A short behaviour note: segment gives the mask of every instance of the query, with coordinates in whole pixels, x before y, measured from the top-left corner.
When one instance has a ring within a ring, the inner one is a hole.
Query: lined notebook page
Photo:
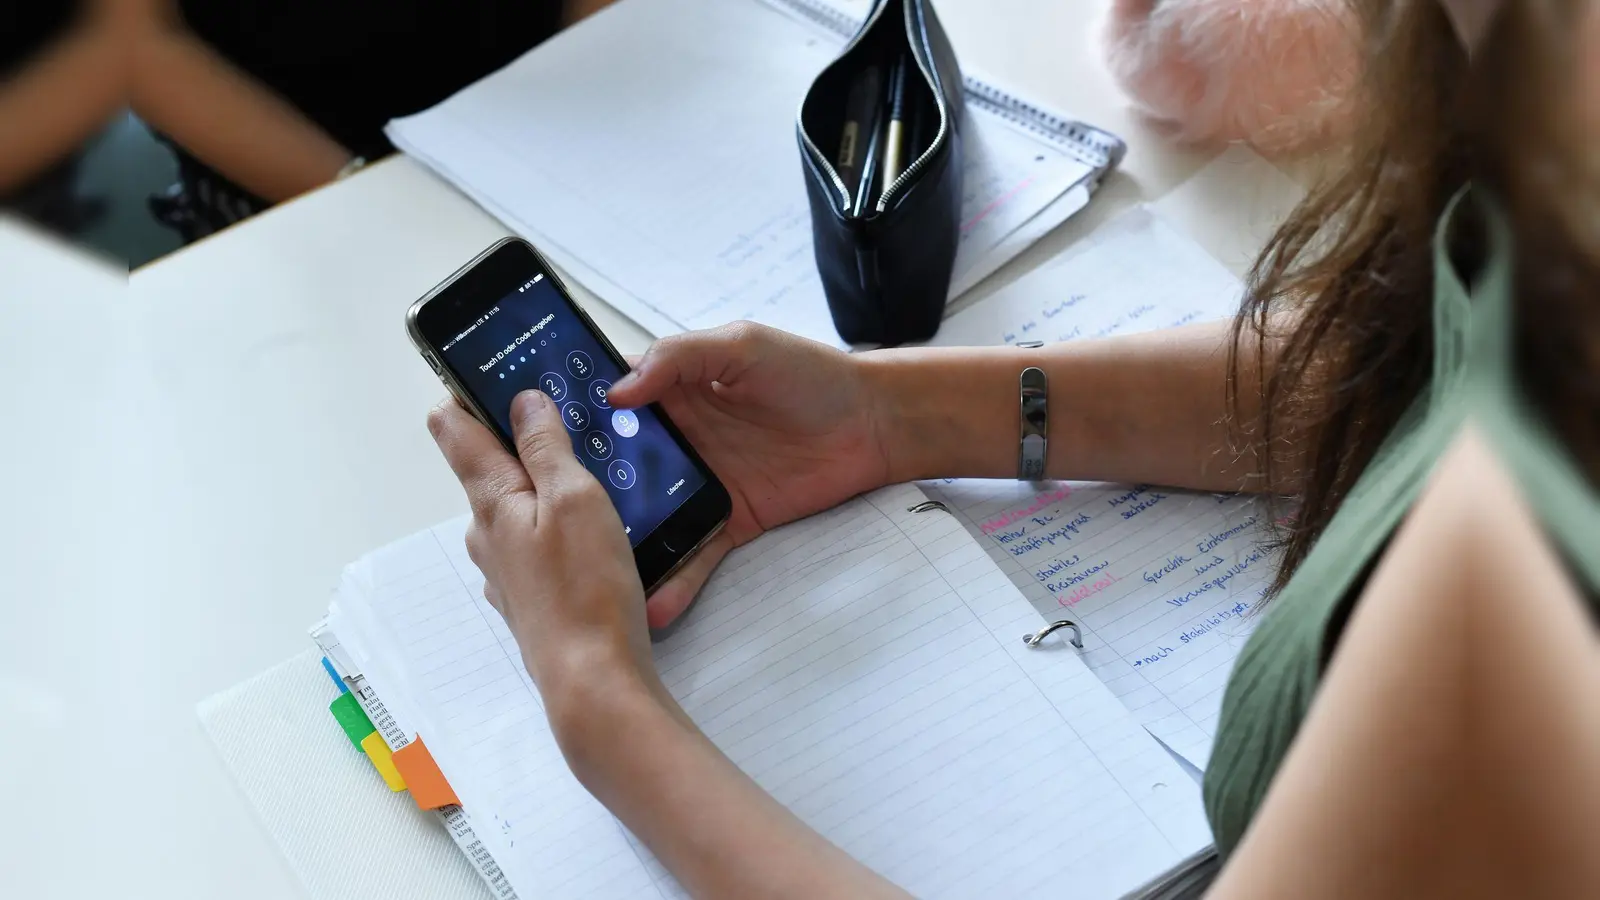
[[[1076,620],[1084,630],[1086,663],[1149,731],[1199,769],[1207,767],[1226,680],[1254,622],[1250,616],[1270,579],[1274,558],[1260,546],[1256,502],[1228,495],[1195,494],[1151,487],[1084,483],[1025,484],[1012,481],[957,480],[924,487],[956,510],[968,528],[986,539],[991,555],[1043,616]]]
[[[1223,689],[1276,560],[1258,545],[1262,534],[1254,500],[1230,495],[1195,494],[1147,486],[1077,483],[1036,486],[1007,481],[959,480],[926,485],[929,491],[950,503],[1043,616],[1073,618],[1086,628],[1086,662],[1149,730],[1199,769],[1207,765]],[[973,345],[1091,339],[1223,318],[1237,311],[1240,284],[1206,252],[1146,208],[1135,208],[1102,226],[1070,254],[1026,276],[947,321],[934,344]]]
[[[987,346],[1039,340],[1049,342],[1099,338],[1145,331],[1228,317],[1238,311],[1241,286],[1237,279],[1195,242],[1175,229],[1146,206],[1132,208],[1101,226],[1065,253],[945,321],[930,346]]]
[[[907,512],[924,494],[907,485],[890,488],[771,533],[729,557],[703,593],[685,628],[657,648],[661,675],[692,717],[733,760],[806,821],[873,868],[922,897],[1119,896],[1209,841],[1195,786],[1061,641],[1030,651],[1020,642],[1041,620],[977,542],[949,514]],[[341,607],[366,606],[339,625],[363,630],[363,653],[381,657],[379,695],[405,690],[428,743],[519,892],[532,896],[681,895],[668,873],[567,774],[504,624],[481,599],[481,582],[461,551],[462,523],[456,521],[401,542],[368,558],[359,591],[345,591]]]
[[[838,343],[816,268],[794,115],[807,87],[844,47],[841,35],[755,0],[627,0],[565,30],[502,69],[423,113],[391,122],[387,133],[407,154],[424,162],[541,249],[614,307],[658,335],[751,319],[826,342]],[[975,105],[964,126],[965,186],[953,294],[975,284],[1088,202],[1085,179],[1094,169],[1061,147]]]

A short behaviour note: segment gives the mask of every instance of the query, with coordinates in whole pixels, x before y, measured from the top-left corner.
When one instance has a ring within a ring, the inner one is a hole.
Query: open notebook
[[[397,146],[435,171],[544,252],[583,285],[656,336],[749,319],[838,344],[813,258],[810,221],[795,130],[795,114],[806,88],[858,28],[861,3],[849,11],[825,0],[621,0],[428,111],[390,123],[388,134]],[[1102,176],[1119,162],[1125,145],[1115,136],[1040,108],[982,78],[968,76],[962,232],[950,296],[959,296],[1085,205]]]
[[[1224,687],[1276,562],[1263,545],[1262,509],[1249,497],[1192,493],[1148,486],[1087,483],[1026,484],[1013,481],[950,480],[925,485],[930,494],[948,504],[1043,615],[1076,619],[1087,637],[1085,660],[1151,732],[1200,770],[1207,765]],[[1141,206],[1114,218],[1065,254],[947,320],[933,344],[951,346],[1091,339],[1227,318],[1238,310],[1240,283],[1213,257],[1151,210]]]
[[[718,746],[772,794],[841,847],[921,897],[1120,896],[1210,842],[1195,785],[1087,668],[1070,645],[1053,637],[1034,650],[1021,641],[1042,619],[955,518],[942,511],[911,512],[927,496],[915,486],[900,484],[772,532],[731,555],[711,580],[685,627],[657,647],[658,666],[669,688]],[[356,667],[387,707],[388,731],[422,735],[458,795],[484,856],[491,856],[516,896],[680,896],[681,890],[641,844],[587,794],[568,771],[546,723],[537,693],[498,614],[482,598],[482,580],[463,550],[464,521],[456,519],[377,551],[349,567],[328,615],[346,665]]]

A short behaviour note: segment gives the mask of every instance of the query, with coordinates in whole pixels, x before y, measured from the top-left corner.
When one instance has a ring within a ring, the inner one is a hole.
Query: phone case
[[[815,258],[834,323],[841,337],[851,343],[897,344],[925,340],[936,333],[946,305],[958,243],[963,170],[961,126],[964,108],[962,78],[955,54],[929,0],[876,0],[863,25],[838,58],[815,79],[801,105],[797,128],[813,228]],[[906,58],[904,103],[910,130],[904,167],[894,181],[876,186],[871,200],[858,208],[855,186],[840,173],[844,156],[881,138],[880,121],[847,129],[847,118],[858,103],[861,82],[884,84],[899,58]]]

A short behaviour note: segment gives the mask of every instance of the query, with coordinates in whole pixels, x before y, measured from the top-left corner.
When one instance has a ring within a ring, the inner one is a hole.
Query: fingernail
[[[452,401],[446,400],[439,403],[431,409],[426,418],[426,423],[429,433],[437,440],[443,431],[448,404]]]
[[[639,379],[640,368],[636,367],[622,376],[613,386],[613,390],[621,388],[626,388],[630,386]]]
[[[512,419],[517,422],[526,422],[544,414],[550,407],[550,401],[547,395],[537,390],[525,390],[517,395],[512,404]]]

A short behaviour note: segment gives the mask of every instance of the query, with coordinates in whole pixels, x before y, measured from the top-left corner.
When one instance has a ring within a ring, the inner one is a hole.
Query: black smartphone
[[[609,388],[630,367],[574,300],[538,251],[525,241],[509,237],[495,244],[411,306],[406,327],[415,346],[458,401],[494,432],[505,447],[515,453],[509,414],[513,398],[523,390],[540,389],[553,399],[567,427],[577,457],[611,495],[631,542],[641,579],[648,592],[663,581],[724,525],[732,509],[729,494],[662,410],[655,405],[635,410],[617,409],[610,403]]]

